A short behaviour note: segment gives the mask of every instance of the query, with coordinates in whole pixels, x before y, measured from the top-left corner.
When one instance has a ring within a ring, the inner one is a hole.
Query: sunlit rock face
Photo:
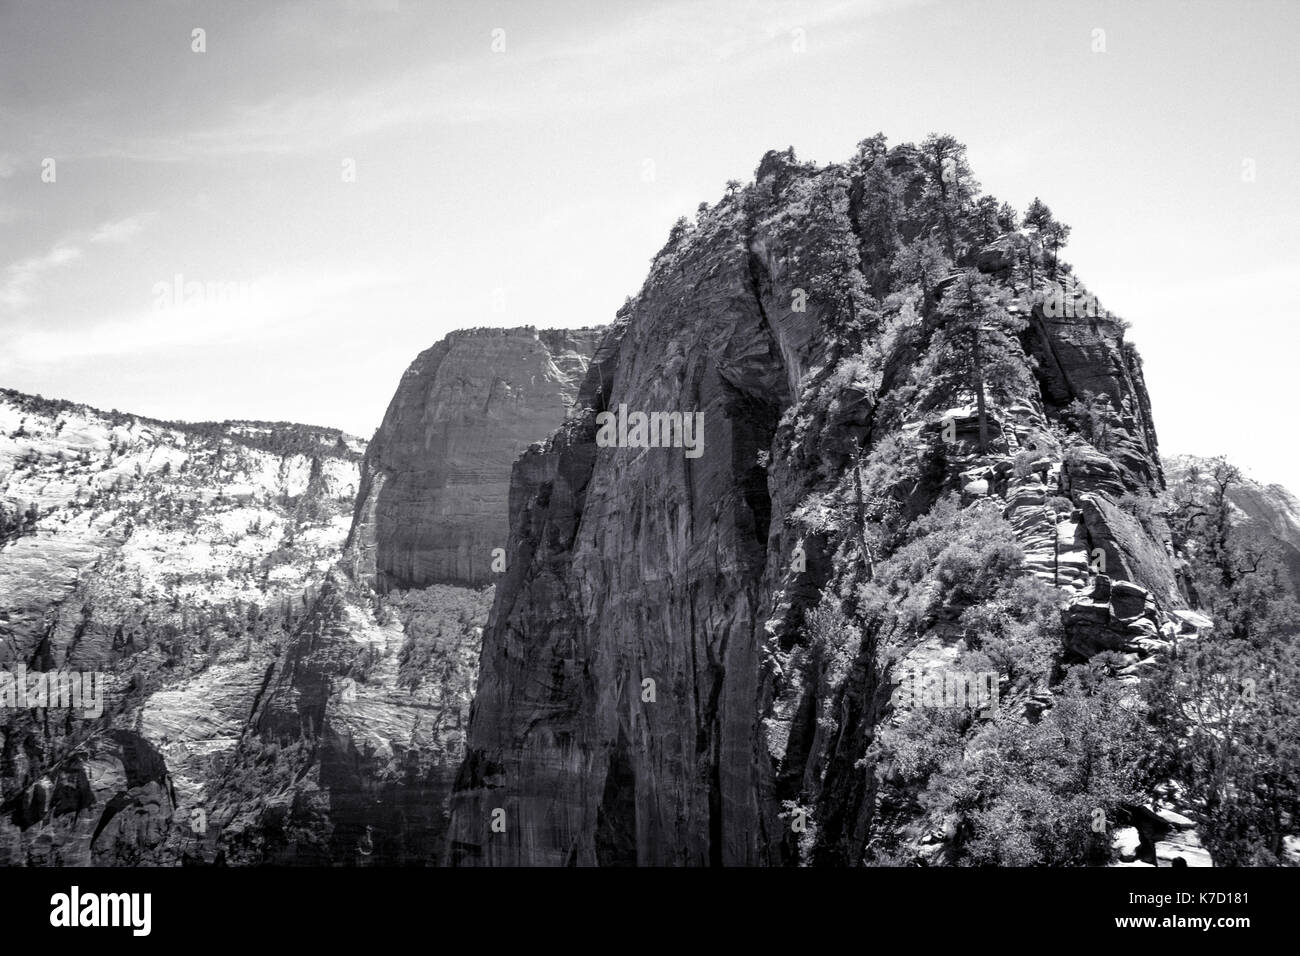
[[[350,522],[364,442],[330,429],[279,422],[171,423],[0,390],[0,669],[38,674],[93,674],[103,681],[102,712],[92,714],[73,708],[0,708],[0,768],[4,813],[0,818],[0,865],[127,865],[176,863],[194,836],[189,820],[222,782],[225,767],[254,731],[251,721],[276,664],[302,631],[305,591],[322,583],[339,556]]]
[[[539,330],[526,328],[456,331],[418,356],[405,373],[365,459],[350,546],[357,578],[381,591],[440,583],[480,586],[493,580],[494,549],[504,549],[508,528],[506,519],[511,468],[518,455],[560,425],[572,404],[600,334],[599,330]]]

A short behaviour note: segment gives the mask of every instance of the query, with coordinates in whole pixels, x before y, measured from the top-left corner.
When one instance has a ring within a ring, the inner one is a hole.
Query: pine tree
[[[922,298],[921,305],[922,315],[928,318],[932,310],[933,292],[940,281],[952,273],[953,267],[951,261],[937,242],[930,238],[923,238],[906,245],[895,254],[891,264],[892,272],[898,288],[913,285],[918,286]]]
[[[987,195],[982,197],[975,203],[974,212],[974,226],[977,236],[981,243],[987,244],[997,239],[1003,232],[1000,221],[1000,211],[998,202],[995,197]]]
[[[889,171],[886,159],[881,155],[872,160],[862,173],[860,183],[859,220],[864,259],[874,267],[872,286],[873,292],[880,295],[888,291],[889,267],[890,261],[899,249],[902,213],[902,186]]]
[[[939,229],[948,257],[955,262],[960,259],[958,246],[961,228],[979,189],[966,158],[966,147],[950,135],[944,134],[930,134],[920,147],[921,163],[926,173],[927,183],[923,201],[933,228]]]
[[[887,155],[888,151],[887,139],[882,132],[878,132],[872,136],[861,140],[858,144],[857,159],[865,166],[870,166],[878,160],[884,159]]]
[[[1025,227],[1031,229],[1041,249],[1051,249],[1053,255],[1051,275],[1054,280],[1058,272],[1059,262],[1059,249],[1066,245],[1071,231],[1070,227],[1056,220],[1049,207],[1036,196],[1026,211],[1023,221]],[[1032,291],[1032,251],[1031,249],[1030,272],[1030,286]]]
[[[1058,273],[1059,261],[1059,249],[1066,245],[1071,231],[1070,227],[1054,220],[1049,226],[1045,236],[1045,244],[1052,249],[1052,277],[1054,281]]]
[[[1022,221],[1025,228],[1029,228],[1041,233],[1053,219],[1050,208],[1040,198],[1035,197],[1027,208]]]
[[[932,349],[938,346],[947,359],[938,363],[939,378],[934,385],[945,398],[955,397],[962,384],[967,385],[976,397],[981,453],[989,450],[986,391],[991,390],[1006,395],[1029,385],[1024,356],[1015,335],[1027,325],[1024,320],[1013,316],[1004,309],[994,288],[975,271],[967,271],[960,274],[945,292],[939,308],[942,324],[936,334]]]
[[[1018,220],[1018,216],[1014,207],[1010,203],[1004,202],[999,206],[999,215],[998,222],[1000,230],[1005,233],[1015,231]]]

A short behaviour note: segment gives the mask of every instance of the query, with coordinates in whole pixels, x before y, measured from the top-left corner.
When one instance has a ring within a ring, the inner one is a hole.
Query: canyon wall
[[[171,423],[0,390],[0,669],[30,675],[93,674],[103,689],[101,713],[3,703],[0,717],[0,865],[128,865],[175,863],[222,830],[204,816],[250,737],[250,720],[282,653],[303,634],[304,591],[322,584],[340,553],[356,491],[364,442],[333,430],[278,422]]]
[[[525,327],[510,329],[479,329],[454,332],[419,355],[407,370],[367,451],[349,544],[354,576],[378,590],[418,588],[434,583],[480,586],[493,581],[493,550],[505,547],[507,503],[512,462],[532,443],[542,439],[564,420],[600,334],[599,329],[541,330]]]

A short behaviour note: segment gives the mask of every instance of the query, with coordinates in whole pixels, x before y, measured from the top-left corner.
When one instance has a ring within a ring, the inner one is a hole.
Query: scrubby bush
[[[1140,802],[1150,781],[1150,732],[1143,712],[1124,697],[1126,690],[1101,669],[1082,664],[1071,671],[1058,690],[1055,704],[1037,725],[1006,720],[983,722],[968,735],[962,732],[970,718],[962,712],[928,709],[914,711],[900,726],[884,728],[870,753],[879,768],[887,768],[894,786],[916,793],[915,802],[934,819],[949,821],[949,861],[961,865],[1079,865],[1105,863],[1111,855],[1109,829],[1096,823],[1115,821],[1122,806]]]
[[[964,632],[967,645],[972,651],[979,652],[997,673],[1008,678],[1010,691],[1046,689],[1060,653],[1063,634],[1060,614],[1063,598],[1058,589],[1036,578],[1020,577],[1012,580],[993,597],[964,611],[959,620]],[[975,670],[984,669],[975,662]]]
[[[907,538],[877,569],[876,579],[863,587],[859,598],[863,614],[880,618],[893,618],[904,631],[915,632],[927,628],[941,614],[954,617],[965,608],[994,596],[1004,584],[1017,576],[1023,563],[1023,553],[1009,524],[1002,515],[1000,503],[990,500],[978,502],[963,510],[955,494],[940,501],[932,510],[909,525]]]
[[[399,684],[413,691],[424,682],[440,682],[466,680],[478,658],[482,625],[486,624],[494,590],[491,586],[478,590],[440,585],[420,590],[391,594],[384,606],[384,613],[395,613],[403,623],[406,639],[399,654]]]

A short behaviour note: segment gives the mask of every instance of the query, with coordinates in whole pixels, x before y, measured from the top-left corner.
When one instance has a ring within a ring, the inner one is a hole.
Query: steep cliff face
[[[177,812],[183,821],[201,807],[204,831],[181,827],[169,850],[190,863],[363,866],[374,865],[438,865],[444,843],[448,795],[464,751],[464,732],[476,670],[480,629],[493,593],[438,585],[420,591],[392,592],[379,601],[341,574],[331,572],[321,586],[303,594],[300,624],[259,676],[257,691],[217,769],[201,791],[184,795]]]
[[[752,186],[726,197],[691,226],[680,222],[637,298],[622,311],[599,345],[569,421],[514,466],[508,571],[500,581],[485,636],[467,757],[454,795],[449,854],[454,864],[717,865],[862,862],[869,843],[943,827],[918,808],[890,809],[890,776],[868,753],[880,730],[903,712],[889,703],[901,669],[952,665],[972,642],[957,617],[979,603],[943,577],[967,535],[971,551],[1004,534],[1006,564],[985,597],[1015,606],[1004,587],[1045,588],[1059,656],[1068,652],[1057,610],[1068,602],[1100,604],[1124,634],[1113,642],[1134,666],[1143,654],[1135,636],[1154,638],[1180,600],[1159,519],[1130,517],[1119,502],[1154,496],[1163,480],[1139,362],[1113,317],[1069,318],[1029,290],[1014,265],[973,242],[957,258],[1022,297],[1008,309],[1026,319],[1003,359],[1027,373],[988,395],[989,447],[980,448],[975,403],[925,409],[926,363],[940,355],[939,290],[891,278],[893,254],[922,228],[916,150],[819,169],[770,153]],[[703,414],[702,454],[666,443],[600,438],[606,412]],[[1002,673],[1003,709],[1016,716],[1052,707],[1047,678]],[[1131,579],[1138,606],[1110,608],[1112,578]],[[1069,409],[1087,396],[1091,417],[1079,425]],[[1056,287],[1072,298],[1083,290],[1064,272]],[[886,212],[871,204],[883,180],[889,188]],[[934,549],[929,561],[907,556],[922,546]]]
[[[505,547],[507,502],[512,462],[527,446],[549,434],[565,418],[601,332],[595,329],[541,330],[526,328],[456,331],[423,353],[409,367],[368,450],[362,471],[362,483],[348,544],[356,577],[377,589],[418,588],[434,583],[480,586],[493,580],[493,550]]]
[[[341,567],[349,572],[334,574],[302,597],[303,620],[260,677],[260,690],[219,782],[202,794],[208,832],[184,844],[186,859],[203,862],[338,865],[437,865],[443,857],[450,791],[465,752],[465,728],[478,667],[482,628],[493,596],[493,550],[505,547],[510,466],[519,453],[563,421],[599,336],[599,331],[518,329],[456,331],[417,358],[407,371],[362,464],[361,486]]]

